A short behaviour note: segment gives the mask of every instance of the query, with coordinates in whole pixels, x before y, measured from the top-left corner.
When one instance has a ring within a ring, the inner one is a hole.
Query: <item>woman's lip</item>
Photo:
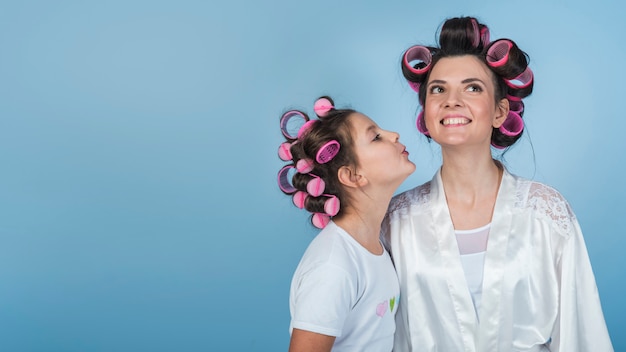
[[[470,123],[472,121],[468,118],[463,116],[446,116],[439,122],[443,125],[446,126],[450,126],[465,125]]]

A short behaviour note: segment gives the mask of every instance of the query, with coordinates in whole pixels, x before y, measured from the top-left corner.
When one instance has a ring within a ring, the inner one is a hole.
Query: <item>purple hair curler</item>
[[[278,173],[278,177],[277,179],[279,188],[286,194],[291,194],[297,191],[297,190],[293,185],[291,181],[296,171],[295,167],[291,165],[287,165],[281,169]]]
[[[286,138],[291,139],[295,139],[298,137],[297,132],[301,129],[303,125],[309,121],[308,116],[302,112],[297,110],[290,110],[283,114],[280,120],[280,125],[281,131]]]
[[[337,154],[340,149],[340,144],[335,140],[331,140],[323,145],[318,151],[316,155],[316,161],[320,164],[324,164],[332,160]]]

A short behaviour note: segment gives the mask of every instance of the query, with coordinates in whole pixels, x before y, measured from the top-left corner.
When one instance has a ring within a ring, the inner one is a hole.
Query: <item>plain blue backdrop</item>
[[[492,38],[511,37],[529,54],[536,79],[534,94],[526,100],[526,134],[506,156],[506,164],[515,173],[550,184],[562,192],[573,206],[584,232],[615,351],[626,350],[625,226],[624,219],[626,188],[622,179],[625,169],[624,66],[626,25],[621,7],[612,1],[399,1],[196,1],[190,0],[26,1],[0,3],[0,351],[279,351],[288,349],[288,294],[291,275],[315,231],[307,222],[307,214],[295,208],[276,186],[276,173],[283,164],[275,154],[282,138],[278,128],[279,115],[288,108],[311,110],[315,97],[331,94],[338,106],[355,108],[374,118],[384,128],[399,131],[418,168],[399,191],[428,181],[440,163],[438,150],[415,131],[416,98],[402,78],[398,63],[403,50],[413,44],[435,44],[435,32],[447,16],[474,15],[490,26]]]

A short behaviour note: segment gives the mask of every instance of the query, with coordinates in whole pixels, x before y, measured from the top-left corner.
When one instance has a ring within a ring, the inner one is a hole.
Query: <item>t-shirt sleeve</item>
[[[343,325],[353,305],[352,299],[355,295],[355,288],[349,273],[339,266],[328,263],[318,265],[303,273],[297,279],[291,293],[294,305],[292,315],[291,327],[299,329],[336,337],[341,336]]]

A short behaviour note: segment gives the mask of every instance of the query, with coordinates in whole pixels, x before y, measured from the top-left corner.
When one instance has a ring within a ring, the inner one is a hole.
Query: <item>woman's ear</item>
[[[362,187],[366,185],[368,181],[364,176],[357,174],[352,168],[345,166],[341,166],[338,171],[338,179],[340,183],[347,187],[353,188],[357,188]]]
[[[499,102],[496,107],[496,112],[494,120],[492,125],[494,128],[498,128],[503,124],[507,117],[509,112],[509,100],[506,98],[502,98]]]

